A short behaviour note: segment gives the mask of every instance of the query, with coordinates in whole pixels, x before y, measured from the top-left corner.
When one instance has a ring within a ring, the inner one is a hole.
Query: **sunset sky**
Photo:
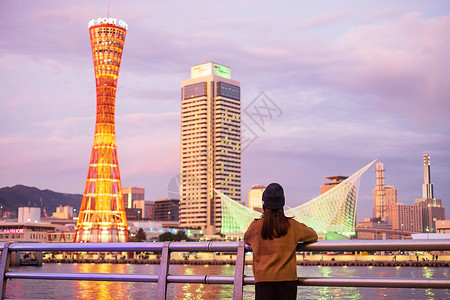
[[[450,210],[450,185],[447,178],[450,172],[450,1],[173,1],[110,1],[109,5],[109,16],[127,21],[128,29],[119,77],[116,104],[116,128],[119,162],[123,187],[134,186],[145,188],[147,200],[166,199],[169,181],[179,173],[181,80],[190,78],[190,66],[212,61],[231,67],[231,78],[241,82],[242,108],[249,110],[254,99],[263,91],[281,111],[261,129],[243,112],[242,118],[258,136],[242,153],[243,201],[251,185],[278,182],[284,186],[288,205],[294,207],[319,195],[324,176],[350,175],[376,158],[385,164],[385,183],[398,188],[399,202],[410,204],[420,197],[423,180],[423,153],[430,153],[435,196]],[[108,1],[18,1],[0,1],[0,188],[19,184],[68,193],[83,194],[94,135],[96,100],[93,64],[88,29],[89,19],[108,16]],[[375,175],[371,167],[362,178],[358,203],[358,220],[372,216]]]

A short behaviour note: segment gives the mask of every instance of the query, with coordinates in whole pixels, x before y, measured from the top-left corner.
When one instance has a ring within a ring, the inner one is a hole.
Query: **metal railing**
[[[0,244],[2,251],[0,266],[1,299],[5,299],[7,279],[35,279],[58,280],[107,281],[140,282],[157,282],[156,299],[166,299],[168,283],[219,284],[226,284],[233,285],[233,299],[242,299],[244,285],[254,285],[254,276],[244,276],[245,252],[251,251],[250,246],[240,242],[200,242],[128,243],[15,243],[8,242]],[[38,252],[132,252],[152,252],[161,253],[159,274],[123,274],[101,273],[46,273],[9,271],[11,252],[25,252],[23,251]],[[307,252],[338,251],[450,251],[450,240],[389,240],[383,241],[361,240],[353,240],[351,241],[321,241],[309,244],[299,243],[297,250]],[[234,276],[216,275],[169,275],[170,255],[173,252],[236,252],[236,264]],[[307,277],[298,277],[298,286],[362,287],[419,288],[450,289],[450,279],[377,278]]]

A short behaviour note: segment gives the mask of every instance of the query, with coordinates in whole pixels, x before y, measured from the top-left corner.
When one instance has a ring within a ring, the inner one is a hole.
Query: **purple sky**
[[[119,78],[116,106],[116,131],[122,186],[145,187],[148,201],[167,197],[168,182],[179,173],[180,81],[190,77],[190,66],[212,61],[232,67],[232,78],[241,82],[242,109],[251,108],[251,103],[262,91],[281,109],[281,115],[268,122],[263,130],[255,126],[250,118],[243,113],[243,119],[259,136],[242,154],[243,197],[252,184],[267,184],[276,180],[285,187],[288,205],[292,207],[318,196],[325,175],[350,175],[374,159],[381,160],[385,165],[386,184],[397,187],[400,202],[411,204],[420,196],[423,179],[422,153],[430,153],[435,194],[449,208],[450,185],[445,178],[450,172],[450,32],[450,5],[447,1],[294,1],[280,3],[261,1],[205,1],[161,2],[139,1],[110,1],[110,16],[127,21],[129,26]],[[88,20],[108,15],[108,1],[0,1],[0,187],[22,184],[67,193],[83,193],[93,141],[96,102],[93,66],[88,29]],[[371,169],[362,177],[358,205],[358,220],[372,216],[372,192],[375,174]]]

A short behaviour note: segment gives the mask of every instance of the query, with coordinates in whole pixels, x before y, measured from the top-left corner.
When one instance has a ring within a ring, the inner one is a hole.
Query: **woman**
[[[296,247],[299,241],[306,242],[313,242],[317,241],[318,237],[315,231],[305,225],[285,216],[283,209],[285,202],[284,192],[282,187],[277,183],[271,183],[265,190],[262,197],[264,214],[261,219],[254,220],[250,225],[244,236],[244,242],[252,246],[253,254],[253,271],[255,279],[255,299],[296,299],[297,288],[296,257]]]

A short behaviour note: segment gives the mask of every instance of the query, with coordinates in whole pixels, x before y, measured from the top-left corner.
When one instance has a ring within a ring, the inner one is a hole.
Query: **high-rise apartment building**
[[[394,186],[384,185],[384,172],[385,172],[383,163],[378,162],[374,171],[376,172],[376,185],[373,191],[374,206],[373,207],[373,218],[380,218],[384,220],[387,217],[392,220],[392,205],[396,205],[398,201],[397,196],[397,189],[394,188]]]
[[[182,81],[181,118],[181,161],[180,196],[180,226],[185,227],[201,227],[208,234],[213,234],[219,231],[221,226],[221,200],[214,190],[218,190],[236,201],[241,201],[241,123],[240,82],[231,79],[230,68],[212,62],[191,67],[191,78]]]
[[[391,205],[391,214],[390,219],[392,222],[392,228],[396,230],[401,230],[418,232],[422,232],[422,210],[418,206],[414,205],[405,205],[401,203]]]
[[[435,232],[435,224],[437,220],[445,220],[445,208],[442,204],[442,200],[434,198],[433,184],[431,182],[431,168],[430,157],[427,153],[423,155],[424,169],[424,182],[422,185],[422,198],[415,199],[415,204],[422,209],[422,220],[423,232]]]
[[[249,191],[248,192],[248,207],[259,211],[262,211],[263,206],[262,199],[262,195],[266,187],[263,185],[253,185]]]
[[[144,200],[145,198],[145,190],[144,188],[136,187],[128,187],[122,189],[123,199],[126,208],[133,208],[135,207],[133,203],[133,202],[139,200]]]

